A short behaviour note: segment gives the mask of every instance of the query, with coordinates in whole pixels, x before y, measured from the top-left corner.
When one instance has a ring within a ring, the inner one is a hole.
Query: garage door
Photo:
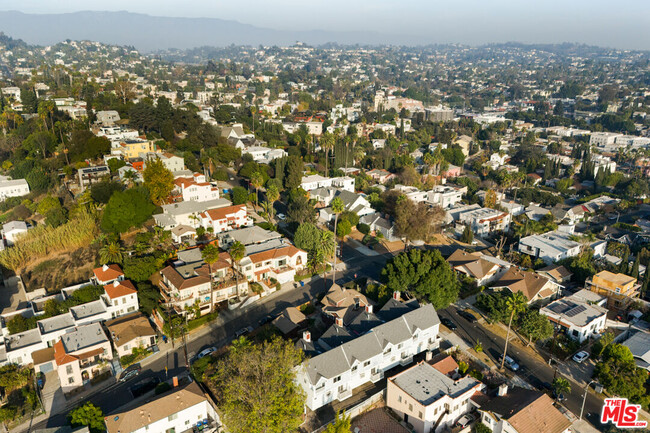
[[[48,363],[41,364],[39,367],[39,369],[41,373],[45,373],[49,372],[53,370],[53,364],[52,362],[48,362]]]

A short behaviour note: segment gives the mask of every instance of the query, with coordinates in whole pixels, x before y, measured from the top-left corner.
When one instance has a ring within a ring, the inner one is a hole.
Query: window
[[[69,376],[68,381],[69,384],[73,384],[75,382],[74,377],[70,377]]]
[[[168,417],[168,421],[172,421],[176,419],[177,419],[178,415],[178,413],[175,413],[169,416]]]
[[[336,383],[341,380],[341,376],[338,376],[334,378],[333,381],[335,383]]]
[[[167,433],[176,433],[176,432],[175,428],[171,428],[169,429],[168,429],[164,432]]]
[[[409,411],[413,411],[413,405],[411,404],[409,404]]]
[[[127,300],[125,296],[123,299],[122,297],[122,304],[126,304]]]
[[[400,396],[402,395],[398,396],[398,402],[402,403],[400,402],[402,402],[402,397]]]
[[[391,352],[391,348],[389,348],[385,350],[384,353],[385,354],[389,354]]]
[[[401,343],[398,345],[398,349],[401,349],[403,347],[403,343]]]
[[[423,413],[421,411],[418,413],[418,417],[421,419],[423,419]]]
[[[70,375],[71,374],[73,373],[73,369],[71,365],[67,365],[66,368],[66,374]]]
[[[363,366],[366,367],[370,365],[370,361],[365,361],[367,362],[364,362]]]
[[[356,365],[352,367],[351,371],[354,372],[356,371],[358,366],[356,366]]]
[[[189,425],[190,424],[190,420],[186,420],[185,423],[185,425]]]

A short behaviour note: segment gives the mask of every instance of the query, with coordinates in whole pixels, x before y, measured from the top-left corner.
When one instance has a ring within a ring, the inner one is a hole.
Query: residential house
[[[606,329],[607,309],[601,306],[593,304],[587,301],[580,296],[573,295],[556,300],[540,309],[540,314],[546,315],[559,331],[576,340],[581,343],[590,338],[600,334]]]
[[[489,428],[492,433],[570,433],[571,422],[554,406],[553,401],[547,394],[539,391],[520,388],[514,388],[509,391],[507,384],[500,385],[498,395],[491,397],[481,396],[473,399],[480,404],[480,422]]]
[[[207,229],[212,228],[214,234],[240,228],[252,226],[253,222],[252,218],[247,215],[246,205],[236,205],[207,210],[199,215],[203,227]]]
[[[293,280],[297,272],[305,268],[307,264],[307,252],[296,247],[281,239],[279,243],[270,242],[257,246],[250,246],[247,250],[247,254],[237,265],[238,270],[244,275],[247,280],[255,282],[267,282],[272,278],[282,284]]]
[[[198,430],[215,431],[221,424],[220,418],[206,395],[194,381],[185,385],[177,386],[169,392],[157,395],[150,399],[106,416],[104,420],[108,433],[131,433],[154,432],[167,433],[200,431]]]
[[[139,309],[139,305],[137,291],[132,282],[128,280],[116,280],[109,284],[104,286],[107,301],[113,308],[111,315],[111,317],[117,317],[137,311]]]
[[[207,211],[231,206],[232,204],[229,200],[221,198],[204,202],[192,201],[184,201],[161,206],[164,213],[152,215],[157,225],[166,230],[170,230],[179,225],[184,225],[196,228],[202,225],[201,214]]]
[[[141,154],[155,153],[157,149],[153,140],[146,140],[138,137],[124,140],[119,142],[118,147],[114,147],[112,154],[116,155],[121,154],[125,159],[129,160],[139,158]]]
[[[323,176],[316,174],[317,175],[304,176],[299,187],[307,191],[311,191],[320,188],[334,187],[351,192],[355,192],[355,179],[347,176],[334,178],[323,177]]]
[[[160,160],[167,169],[173,173],[176,172],[185,170],[184,158],[175,155],[167,152],[162,153],[158,152],[145,152],[138,155],[145,163],[150,160],[156,159]]]
[[[259,163],[268,164],[272,161],[279,158],[285,157],[289,154],[283,149],[278,149],[270,148],[262,146],[250,146],[246,147],[242,150],[242,154],[250,154],[253,158],[254,161]]]
[[[23,221],[11,221],[4,224],[1,231],[0,236],[0,244],[3,237],[5,239],[7,246],[13,246],[17,238],[19,238],[22,234],[27,233],[28,229],[27,224]]]
[[[469,225],[476,235],[483,236],[498,231],[507,231],[512,217],[509,213],[489,208],[483,208],[477,205],[470,205],[451,209],[449,212],[453,219],[464,225]]]
[[[391,173],[386,170],[382,169],[373,169],[366,172],[367,175],[375,181],[381,184],[385,184],[391,180],[396,179],[398,175]]]
[[[518,251],[531,256],[535,259],[539,258],[549,265],[564,259],[576,256],[581,252],[581,244],[571,239],[571,234],[558,231],[553,231],[546,233],[528,236],[520,239],[518,246]]]
[[[499,203],[502,208],[503,208],[514,217],[523,214],[525,210],[524,206],[521,204],[511,200],[501,200]]]
[[[368,306],[374,304],[364,295],[354,289],[340,286],[334,282],[328,291],[321,301],[325,306],[321,309],[325,315],[332,317],[339,326],[349,325],[356,316]]]
[[[171,230],[171,235],[173,243],[179,244],[187,242],[191,242],[192,240],[196,238],[196,229],[190,226],[184,225],[178,225]]]
[[[236,230],[232,230],[217,234],[216,236],[218,240],[220,248],[227,250],[235,242],[239,242],[245,246],[252,245],[257,245],[272,241],[281,239],[282,235],[275,231],[266,230],[258,226],[255,225],[243,228]]]
[[[627,308],[629,304],[639,297],[639,284],[637,284],[637,279],[621,273],[614,273],[607,271],[601,271],[585,281],[585,287],[596,293],[606,296],[608,299],[608,308],[613,309],[622,310]]]
[[[458,187],[450,185],[438,185],[428,192],[427,201],[432,204],[437,205],[445,209],[449,209],[462,201],[462,197],[467,191],[467,187]]]
[[[543,268],[537,270],[537,273],[546,277],[550,279],[556,283],[560,285],[564,285],[569,282],[573,274],[562,265],[550,265]]]
[[[28,184],[25,179],[16,179],[14,180],[5,176],[0,176],[0,201],[3,201],[8,198],[13,197],[19,197],[24,196],[30,193],[30,189]]]
[[[84,167],[78,170],[78,178],[80,187],[82,191],[93,183],[99,182],[102,178],[110,176],[110,169],[105,165],[98,166]]]
[[[411,363],[415,354],[438,348],[440,340],[438,333],[440,321],[435,310],[430,303],[415,310],[410,311],[395,319],[377,326],[370,331],[339,346],[306,360],[296,368],[297,372],[296,383],[302,387],[306,395],[306,406],[313,411],[333,401],[342,401],[352,396],[354,389],[369,382],[375,383],[383,378],[384,372],[398,365],[407,365]]]
[[[360,217],[373,214],[376,212],[364,195],[344,190],[329,188],[320,188],[310,192],[310,196],[317,199],[326,206],[319,209],[319,216],[321,220],[328,222],[335,220],[335,215],[332,210],[330,205],[333,199],[339,197],[343,203],[345,211],[353,212]]]
[[[100,110],[95,113],[96,118],[96,122],[104,126],[113,126],[116,122],[120,121],[120,116],[118,112],[114,110]]]
[[[643,368],[650,371],[650,333],[643,330],[636,330],[624,341],[621,344],[629,348],[634,358],[635,362],[638,367]]]
[[[221,127],[221,136],[227,139],[239,139],[243,138],[247,136],[243,129],[243,124],[236,123],[230,126],[225,126]]]
[[[493,285],[493,289],[508,289],[511,293],[521,292],[527,300],[529,304],[546,304],[558,296],[560,288],[558,284],[543,276],[533,272],[521,270],[515,267],[511,267]]]
[[[484,255],[478,252],[473,253],[469,253],[458,248],[447,260],[452,269],[459,273],[463,274],[475,280],[478,286],[486,285],[502,276],[513,264],[488,255]]]
[[[285,335],[290,335],[294,333],[298,330],[307,326],[307,317],[296,307],[286,307],[271,323]]]
[[[64,394],[82,386],[98,375],[109,369],[108,361],[112,360],[112,352],[110,342],[99,323],[94,323],[78,327],[71,332],[65,333],[54,346],[54,358],[62,390]]]
[[[205,181],[205,175],[195,174],[191,178],[181,177],[174,179],[175,188],[172,194],[176,196],[181,197],[183,201],[191,201],[204,202],[219,199],[219,189],[214,185]]]
[[[93,269],[93,276],[91,280],[94,284],[105,285],[111,284],[115,281],[124,281],[124,274],[121,268],[118,264],[113,264],[109,265],[105,264],[100,267]]]
[[[375,213],[364,216],[360,218],[360,222],[369,226],[371,233],[377,235],[381,234],[386,240],[390,241],[394,241],[399,239],[396,235],[394,225],[388,218],[382,217],[379,213]]]
[[[149,321],[143,314],[138,312],[110,320],[104,323],[117,354],[120,357],[132,354],[134,348],[148,349],[156,344],[156,333]]]
[[[530,220],[539,221],[544,217],[550,213],[550,210],[540,206],[534,204],[530,204],[525,210],[526,215]]]
[[[466,158],[469,154],[470,146],[473,138],[466,135],[461,135],[460,137],[456,138],[453,142],[453,144],[459,145],[462,151]]]
[[[483,391],[484,385],[473,377],[468,376],[455,380],[442,373],[424,360],[387,380],[386,405],[406,422],[413,426],[413,431],[420,433],[437,433],[449,430],[459,418],[477,408],[470,397]]]

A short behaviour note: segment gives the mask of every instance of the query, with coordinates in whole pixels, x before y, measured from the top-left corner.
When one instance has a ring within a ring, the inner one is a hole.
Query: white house
[[[13,180],[9,178],[4,176],[0,176],[0,202],[10,197],[20,197],[29,194],[30,190],[28,183],[25,179],[17,179]]]
[[[316,410],[321,407],[336,400],[341,401],[351,397],[354,389],[369,382],[376,383],[384,377],[384,372],[398,365],[409,365],[413,360],[413,356],[422,352],[435,349],[439,346],[440,339],[438,335],[440,321],[436,312],[431,303],[406,313],[400,317],[377,326],[363,335],[305,361],[297,367],[296,381],[306,393],[306,406],[312,410]]]
[[[204,202],[192,201],[183,201],[162,206],[163,213],[153,215],[156,224],[166,230],[170,230],[179,225],[185,225],[194,228],[200,227],[202,220],[200,215],[209,210],[222,208],[231,206],[232,204],[229,200],[221,198]]]
[[[252,146],[248,147],[244,147],[241,154],[250,154],[255,162],[267,164],[276,159],[284,157],[288,155],[284,149],[276,149],[270,148],[263,146]]]
[[[131,409],[112,414],[104,419],[108,433],[127,433],[162,432],[166,433],[191,431],[195,428],[208,431],[212,431],[220,425],[220,419],[216,411],[204,393],[194,381],[189,384],[175,388],[171,391],[154,397]]]
[[[581,292],[587,292],[590,294],[597,295],[590,291],[582,290],[580,292],[570,296],[559,299],[551,303],[540,309],[540,313],[548,317],[553,324],[568,336],[582,343],[588,338],[596,336],[605,331],[608,310],[604,307],[586,299],[579,294]]]
[[[322,177],[324,176],[318,175],[303,176],[300,187],[306,191],[310,191],[319,188],[334,187],[353,192],[355,191],[355,179],[347,176],[334,178]]]
[[[304,269],[307,264],[307,252],[285,242],[280,239],[280,245],[266,249],[266,246],[272,246],[274,242],[267,242],[259,247],[246,249],[256,251],[248,254],[239,262],[238,267],[239,271],[249,280],[254,282],[265,281],[273,278],[282,284],[293,280],[297,271]]]
[[[247,215],[246,206],[244,205],[235,205],[205,211],[200,214],[201,224],[205,229],[212,228],[214,233],[218,233],[240,228],[252,226],[254,221]]]
[[[424,360],[414,366],[388,379],[386,394],[386,405],[405,421],[412,425],[415,432],[420,433],[438,433],[450,429],[459,418],[473,410],[476,406],[470,398],[481,392],[485,386],[473,377],[469,376],[455,380],[442,373]]]
[[[28,231],[27,224],[23,221],[12,221],[7,223],[2,226],[2,234],[6,240],[7,246],[12,246],[17,238]],[[2,240],[2,236],[0,236],[0,241]]]
[[[495,231],[507,231],[511,220],[511,214],[490,208],[483,208],[477,205],[469,205],[451,209],[449,212],[453,219],[463,224],[470,226],[475,234],[480,235],[486,235]]]
[[[185,177],[179,177],[173,180],[175,187],[172,193],[181,197],[183,201],[191,201],[204,202],[219,199],[219,188],[205,181],[205,176],[200,174],[194,174],[191,178]]]
[[[555,231],[542,234],[528,236],[521,239],[518,245],[518,251],[531,256],[535,259],[540,258],[547,264],[551,264],[563,259],[576,256],[580,253],[581,247],[580,243],[570,239],[570,234],[558,231]]]

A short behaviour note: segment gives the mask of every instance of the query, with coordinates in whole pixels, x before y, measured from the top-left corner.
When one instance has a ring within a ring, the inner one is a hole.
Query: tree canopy
[[[407,252],[401,253],[388,262],[382,272],[382,277],[388,287],[392,291],[399,291],[410,292],[420,300],[432,303],[436,309],[445,308],[457,299],[459,291],[459,283],[455,274],[438,250],[423,251],[419,249],[412,249]]]
[[[151,159],[146,162],[146,167],[143,172],[144,184],[148,190],[152,202],[157,205],[160,205],[166,202],[174,186],[174,176],[165,166],[161,160],[157,159]]]
[[[133,227],[142,225],[151,216],[156,207],[152,204],[146,191],[139,188],[135,188],[124,191],[114,192],[105,208],[101,223],[102,230],[114,233],[123,233]]]

